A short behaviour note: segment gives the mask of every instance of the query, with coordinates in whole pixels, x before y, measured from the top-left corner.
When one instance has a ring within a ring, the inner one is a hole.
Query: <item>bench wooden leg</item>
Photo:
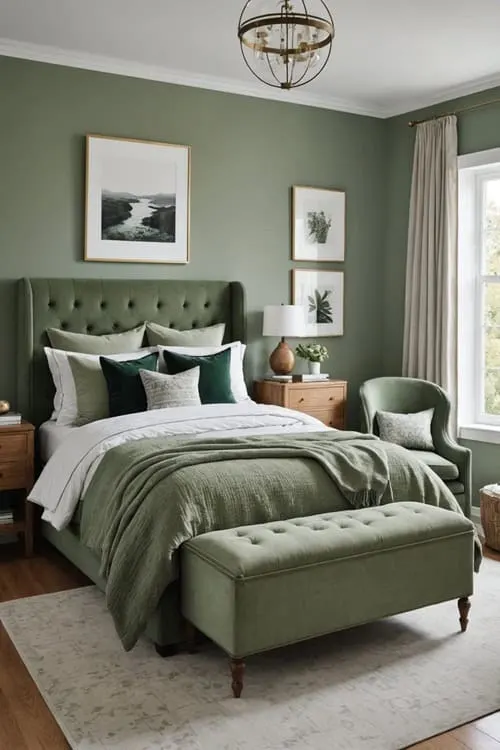
[[[232,658],[230,664],[231,673],[232,679],[232,683],[231,685],[234,698],[240,698],[243,687],[243,681],[245,666],[243,659]]]
[[[458,600],[458,605],[460,620],[461,631],[466,632],[469,621],[468,617],[471,606],[471,604],[468,597],[463,597]]]

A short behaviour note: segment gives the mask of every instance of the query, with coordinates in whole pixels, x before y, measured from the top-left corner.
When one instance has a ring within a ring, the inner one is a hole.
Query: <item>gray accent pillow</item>
[[[143,324],[135,328],[118,334],[94,335],[70,332],[55,328],[47,328],[46,332],[52,347],[64,351],[95,355],[103,355],[118,354],[124,352],[132,352],[141,349],[144,337],[145,325]]]
[[[396,444],[409,449],[430,450],[434,450],[434,446],[431,431],[431,425],[434,409],[433,408],[419,412],[405,414],[382,411],[378,411],[376,415],[379,431],[379,435],[382,440]]]
[[[181,331],[152,322],[147,322],[146,326],[148,341],[150,346],[155,346],[159,345],[168,346],[182,346],[186,347],[195,346],[220,346],[224,337],[225,327],[224,323],[202,328],[195,328]]]
[[[141,369],[139,373],[145,390],[148,410],[176,407],[201,405],[198,386],[200,374],[200,367],[198,366],[174,375],[158,373]]]

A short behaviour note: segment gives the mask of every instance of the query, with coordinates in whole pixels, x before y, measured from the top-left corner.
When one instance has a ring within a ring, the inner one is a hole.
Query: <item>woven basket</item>
[[[485,542],[487,546],[497,551],[500,551],[500,496],[492,494],[485,490],[480,490],[480,506],[481,522],[485,537]]]

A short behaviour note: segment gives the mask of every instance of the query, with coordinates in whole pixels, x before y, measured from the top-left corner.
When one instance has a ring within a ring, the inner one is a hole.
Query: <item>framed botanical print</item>
[[[304,306],[306,313],[306,336],[315,337],[343,335],[344,323],[343,319],[344,303],[344,272],[303,269],[293,269],[292,274],[292,304]]]
[[[167,263],[183,264],[189,262],[190,147],[155,142],[87,135],[85,254],[85,260],[90,261]]]
[[[307,187],[293,186],[292,191],[292,259],[299,261],[329,262],[336,261],[343,261],[345,257],[345,192],[338,190]]]

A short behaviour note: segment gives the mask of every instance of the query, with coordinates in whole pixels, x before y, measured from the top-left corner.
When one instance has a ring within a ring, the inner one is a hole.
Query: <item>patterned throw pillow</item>
[[[140,375],[146,395],[148,410],[187,406],[197,406],[201,405],[198,387],[200,372],[200,367],[198,366],[175,375],[171,375],[141,370]]]
[[[382,440],[396,444],[409,449],[434,450],[431,429],[434,408],[419,412],[406,414],[378,411],[376,415],[379,431],[379,435]]]

